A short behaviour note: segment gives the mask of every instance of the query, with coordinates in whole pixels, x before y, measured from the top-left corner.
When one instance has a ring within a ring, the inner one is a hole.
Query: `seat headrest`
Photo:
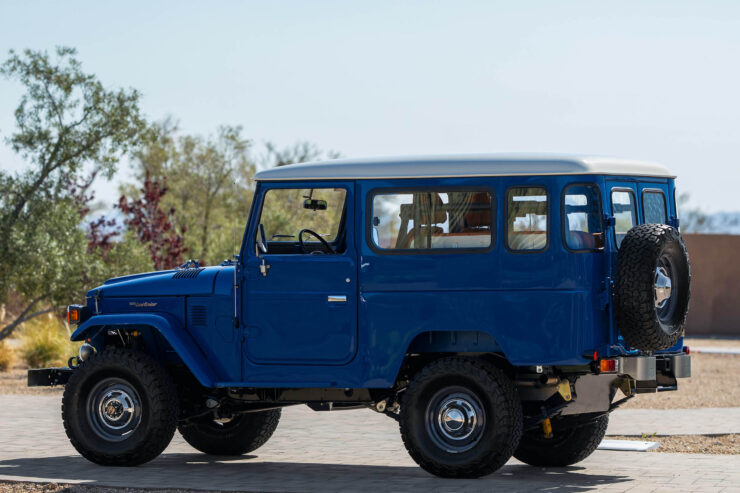
[[[467,203],[468,211],[465,215],[465,227],[469,228],[490,227],[492,222],[491,219],[491,199],[489,194],[484,192],[477,192],[468,195]]]
[[[447,221],[447,212],[443,209],[444,203],[439,194],[435,193],[423,193],[415,195],[414,199],[417,206],[421,208],[422,217],[421,218],[421,225],[426,225],[443,223]],[[434,203],[435,208],[433,220],[430,221],[430,217],[432,206],[429,197],[431,196]]]

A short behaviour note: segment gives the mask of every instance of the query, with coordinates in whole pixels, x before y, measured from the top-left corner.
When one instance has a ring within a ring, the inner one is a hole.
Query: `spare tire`
[[[633,227],[624,238],[619,249],[616,284],[616,317],[619,330],[626,343],[632,348],[647,351],[667,349],[675,345],[683,333],[690,300],[690,264],[686,248],[680,233],[673,227],[662,224],[644,224]]]

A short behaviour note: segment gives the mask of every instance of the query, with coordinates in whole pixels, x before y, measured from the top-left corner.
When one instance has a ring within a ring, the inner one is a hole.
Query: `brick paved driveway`
[[[529,467],[513,460],[497,473],[479,480],[445,480],[433,477],[416,467],[406,454],[394,421],[370,411],[340,411],[329,413],[315,413],[302,406],[285,409],[281,423],[271,441],[253,454],[236,460],[218,459],[194,452],[178,435],[164,455],[149,464],[135,468],[107,468],[94,465],[78,456],[68,443],[60,422],[58,397],[0,395],[0,479],[94,483],[115,486],[166,487],[260,491],[468,491],[584,491],[598,489],[617,491],[652,491],[659,488],[668,491],[740,491],[740,456],[725,456],[597,451],[590,458],[574,467],[546,469]]]

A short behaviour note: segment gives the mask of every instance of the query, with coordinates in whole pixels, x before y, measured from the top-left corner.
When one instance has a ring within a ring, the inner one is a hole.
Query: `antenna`
[[[233,215],[233,251],[232,256],[234,272],[234,326],[239,328],[238,313],[238,292],[237,271],[239,262],[238,261],[236,250],[236,235],[237,221],[236,214]],[[235,212],[239,210],[239,200],[236,179],[232,181],[233,187],[233,195],[236,202],[236,207],[234,207]]]

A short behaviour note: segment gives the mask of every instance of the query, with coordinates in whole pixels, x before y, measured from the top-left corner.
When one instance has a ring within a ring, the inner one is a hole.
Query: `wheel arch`
[[[93,345],[98,346],[103,330],[122,329],[126,330],[143,329],[151,331],[143,334],[146,339],[152,340],[157,335],[166,341],[174,351],[175,355],[179,358],[201,385],[205,387],[213,387],[216,381],[215,373],[208,363],[207,360],[189,334],[178,320],[166,314],[128,314],[124,315],[95,315],[79,326],[71,336],[71,341],[80,341],[92,338]],[[152,354],[152,356],[162,359],[163,354]]]
[[[511,365],[504,353],[503,349],[491,334],[483,331],[453,330],[443,331],[422,331],[412,338],[408,345],[402,362],[397,372],[396,382],[414,374],[429,363],[437,359],[454,355],[466,355],[475,356],[488,361],[504,370],[510,369]]]

